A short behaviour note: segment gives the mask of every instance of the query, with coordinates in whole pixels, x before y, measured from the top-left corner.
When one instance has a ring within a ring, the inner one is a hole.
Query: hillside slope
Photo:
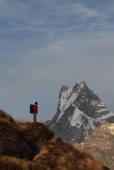
[[[90,155],[85,152],[81,152],[75,149],[74,148],[74,147],[69,144],[64,142],[59,138],[54,135],[46,126],[40,123],[36,122],[37,123],[25,122],[17,122],[9,115],[2,110],[0,110],[0,170],[97,170],[110,170],[100,162],[96,160]]]
[[[111,123],[104,123],[92,133],[93,134],[89,136],[85,139],[84,143],[80,144],[81,145],[74,144],[75,148],[79,149],[80,151],[81,149],[86,151],[87,152],[91,153],[94,157],[95,158],[99,159],[99,160],[103,161],[106,166],[110,167],[111,170],[114,170],[114,123],[110,124]]]

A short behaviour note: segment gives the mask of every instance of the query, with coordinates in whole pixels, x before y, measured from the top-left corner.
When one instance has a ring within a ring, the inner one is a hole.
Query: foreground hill
[[[101,123],[105,121],[113,123],[114,121],[114,114],[109,111],[106,107],[106,106],[96,94],[91,90],[88,87],[84,81],[79,81],[72,87],[62,86],[59,96],[59,102],[58,106],[57,111],[53,118],[50,122],[50,128],[54,133],[56,135],[60,137],[64,140],[71,143],[79,143],[83,141],[84,141],[85,137],[91,134],[96,128],[100,126]]]
[[[103,124],[92,133],[93,134],[89,136],[85,139],[84,143],[80,144],[76,144],[74,145],[77,149],[81,150],[81,149],[86,151],[87,152],[91,153],[94,157],[95,158],[99,159],[99,160],[103,161],[106,166],[110,167],[111,170],[114,170],[114,122],[113,124],[107,123],[105,123]]]
[[[75,149],[74,148],[74,147],[69,144],[64,142],[59,138],[54,135],[52,131],[51,131],[44,125],[40,123],[36,122],[37,123],[23,122],[17,122],[9,115],[2,110],[0,110],[0,170],[97,170],[110,170],[100,162],[94,159],[92,156],[85,152],[81,152]]]

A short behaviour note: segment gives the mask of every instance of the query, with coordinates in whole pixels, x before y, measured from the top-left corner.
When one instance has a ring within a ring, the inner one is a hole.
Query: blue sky
[[[82,80],[86,81],[87,85],[104,101],[108,109],[112,112],[114,112],[114,75],[113,77],[114,69],[114,0],[44,0],[0,0],[0,107],[8,112],[17,120],[24,120],[31,121],[33,116],[29,114],[29,104],[38,101],[39,103],[39,109],[38,120],[44,121],[53,117],[56,112],[59,99],[59,92],[62,85],[74,86],[77,81]]]

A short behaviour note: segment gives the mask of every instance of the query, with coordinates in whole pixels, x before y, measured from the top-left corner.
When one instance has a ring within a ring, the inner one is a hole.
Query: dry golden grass
[[[7,120],[8,122],[13,123],[15,122],[13,118],[5,111],[1,109],[0,110],[0,120],[3,119]]]
[[[44,165],[48,168],[46,169],[63,170],[105,170],[102,163],[98,161],[94,160],[92,156],[85,152],[81,152],[77,150],[73,150],[75,149],[70,145],[69,144],[64,142],[60,139],[56,137],[53,138],[55,139],[53,139],[47,143],[48,144],[44,146],[46,147],[42,147],[40,152],[39,153],[39,154],[34,157],[33,161],[37,163],[41,170],[42,170],[45,168]]]
[[[37,123],[25,122],[20,122],[19,121],[18,126],[24,135],[24,138],[28,141],[30,141],[34,143],[38,146],[40,147],[42,145],[53,138],[54,136],[53,132],[49,131],[49,130],[46,126],[41,123],[35,122]]]
[[[31,167],[35,168],[33,169],[36,170],[37,166],[36,168],[36,164],[31,161],[25,160],[27,159],[22,159],[14,157],[6,156],[2,156],[4,157],[0,157],[0,170],[31,170]]]

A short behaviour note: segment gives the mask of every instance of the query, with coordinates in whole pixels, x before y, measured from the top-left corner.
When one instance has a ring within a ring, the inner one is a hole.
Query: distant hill
[[[2,110],[0,110],[0,170],[110,170],[100,162],[96,160],[89,154],[85,152],[79,151],[69,144],[64,142],[63,140],[58,137],[54,135],[54,133],[47,128],[44,124],[36,122],[37,123],[25,122],[17,122],[8,114]]]
[[[114,123],[110,124],[111,123],[104,123],[93,132],[92,135],[88,136],[85,140],[84,143],[80,144],[74,144],[75,148],[79,149],[80,150],[85,150],[87,152],[91,153],[94,157],[95,158],[99,159],[99,160],[103,161],[106,166],[110,167],[111,170],[114,170]]]
[[[89,88],[84,81],[78,81],[73,87],[63,86],[62,87],[59,94],[59,99],[57,111],[56,113],[50,122],[46,122],[48,123],[50,128],[54,133],[54,134],[58,136],[64,140],[70,143],[80,143],[84,141],[85,137],[91,134],[98,127],[104,122],[106,121],[107,122],[114,123],[114,114],[109,111],[106,106],[96,94],[91,90]]]

